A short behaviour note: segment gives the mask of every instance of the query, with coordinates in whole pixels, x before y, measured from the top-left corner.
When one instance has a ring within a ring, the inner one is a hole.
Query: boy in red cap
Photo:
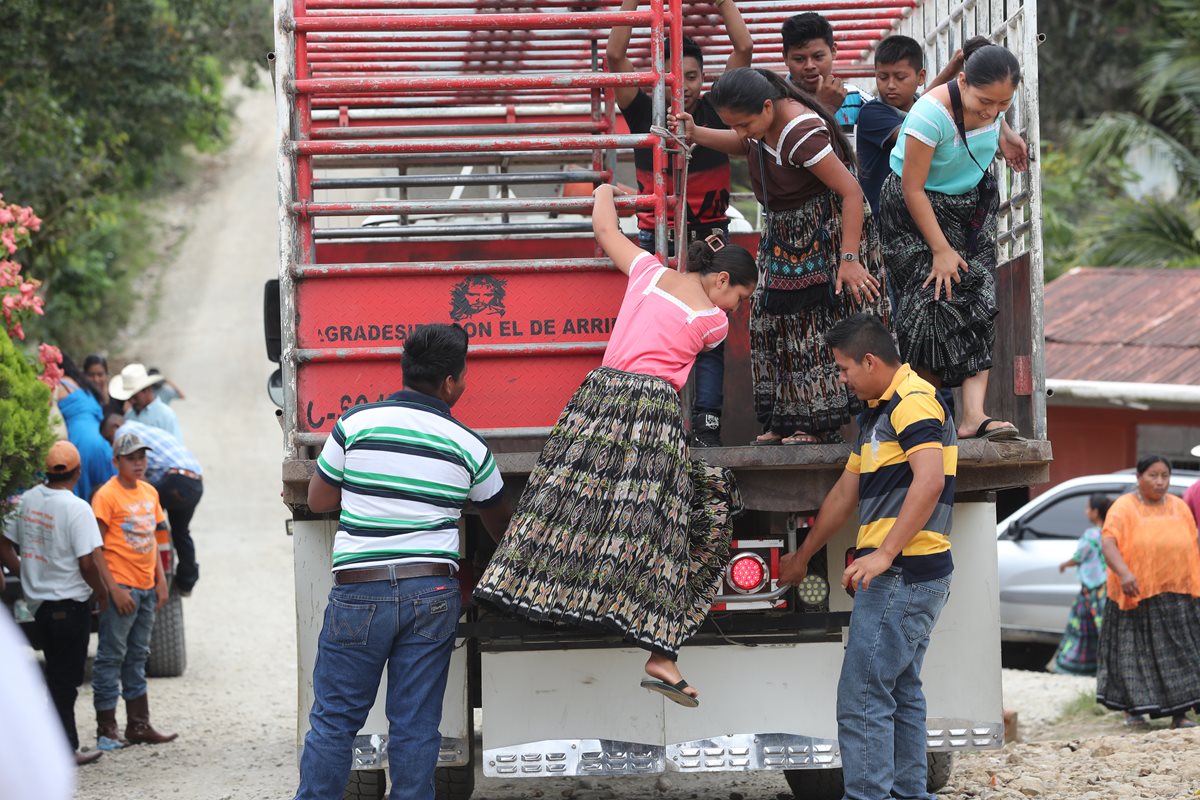
[[[45,654],[47,686],[78,765],[90,763],[101,757],[99,751],[80,753],[74,711],[78,687],[83,683],[90,631],[93,591],[104,605],[107,596],[99,569],[101,540],[88,503],[72,493],[80,475],[80,454],[68,440],[53,443],[46,460],[46,482],[25,492],[5,525],[4,536],[0,538],[0,560],[20,580],[23,594],[34,617],[35,632]]]
[[[161,735],[150,724],[145,668],[156,611],[168,600],[167,583],[158,551],[156,532],[168,526],[155,487],[143,480],[146,471],[148,446],[134,433],[118,436],[113,443],[113,459],[118,473],[93,494],[92,509],[103,535],[104,577],[110,604],[100,617],[98,650],[93,669],[93,690],[97,721],[98,747],[103,750],[118,749],[128,742],[157,744],[172,741],[178,734]],[[127,723],[123,740],[118,733],[116,710],[119,687],[126,702]]]

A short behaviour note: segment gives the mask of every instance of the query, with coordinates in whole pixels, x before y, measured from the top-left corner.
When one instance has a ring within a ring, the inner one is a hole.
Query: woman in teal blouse
[[[963,404],[957,418],[959,438],[1014,439],[1018,434],[1013,424],[990,418],[983,409],[994,339],[996,246],[998,198],[997,182],[988,169],[999,149],[1015,169],[1027,168],[1026,144],[1002,121],[1020,82],[1020,65],[1010,52],[978,36],[964,44],[964,71],[953,81],[930,90],[915,103],[905,119],[890,158],[891,174],[885,179],[880,196],[879,216],[885,259],[895,294],[895,325],[903,358],[926,378],[943,387],[963,386]]]

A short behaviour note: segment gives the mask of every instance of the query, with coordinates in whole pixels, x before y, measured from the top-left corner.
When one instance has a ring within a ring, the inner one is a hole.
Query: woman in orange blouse
[[[1172,728],[1196,726],[1186,715],[1188,709],[1200,709],[1200,599],[1200,550],[1196,521],[1185,502],[1168,493],[1171,465],[1163,456],[1146,456],[1137,463],[1138,489],[1115,500],[1105,518],[1101,542],[1108,566],[1108,600],[1102,628],[1096,698],[1102,705],[1126,712],[1126,725],[1146,725],[1145,717],[1172,717]]]

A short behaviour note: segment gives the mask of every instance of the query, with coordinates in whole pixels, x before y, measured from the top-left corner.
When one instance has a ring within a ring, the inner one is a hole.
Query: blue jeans
[[[120,615],[112,603],[100,614],[97,653],[93,667],[92,683],[95,710],[107,710],[116,709],[119,694],[127,700],[140,698],[147,693],[145,670],[155,618],[157,599],[155,589],[139,589],[127,587],[135,604],[135,610],[129,615]]]
[[[950,576],[925,582],[905,583],[896,567],[876,577],[867,588],[856,592],[837,698],[838,735],[843,767],[846,800],[886,800],[890,798],[929,800],[933,797],[927,790],[927,763],[926,704],[919,675],[931,632],[949,596]]]
[[[698,354],[693,368],[694,384],[693,417],[707,413],[721,416],[723,407],[724,354],[725,344],[724,341],[712,350],[702,351]],[[688,230],[689,238],[707,237],[715,228],[728,237],[728,222],[722,225],[700,226],[690,226]],[[638,230],[639,247],[650,252],[654,252],[654,231]],[[669,243],[669,256],[673,256],[673,244]]]
[[[456,577],[416,577],[331,587],[313,675],[314,700],[300,764],[300,784],[295,800],[341,800],[351,769],[353,740],[364,724],[374,702],[385,665],[387,669],[386,711],[389,722],[388,755],[391,784],[389,800],[434,800],[434,774],[441,743],[439,731],[443,698],[461,603]]]

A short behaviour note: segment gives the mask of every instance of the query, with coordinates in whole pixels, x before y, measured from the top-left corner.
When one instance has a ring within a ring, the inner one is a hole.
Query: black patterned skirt
[[[507,532],[473,593],[476,599],[534,622],[604,628],[640,647],[672,658],[704,621],[729,559],[733,515],[740,511],[740,499],[730,471],[689,459],[679,396],[668,382],[659,378],[602,367],[592,370],[562,412],[525,487]]]
[[[940,228],[949,243],[968,263],[968,270],[960,273],[961,283],[952,286],[953,299],[934,299],[935,283],[922,287],[932,268],[932,250],[911,216],[903,196],[900,178],[892,172],[885,180],[881,190],[878,216],[885,257],[896,301],[895,322],[902,359],[915,367],[924,367],[940,377],[945,387],[959,386],[966,378],[991,368],[997,310],[994,272],[997,266],[996,244],[998,203],[993,199],[981,213],[981,225],[972,238],[971,223],[976,214],[981,192],[979,185],[962,196],[926,191]]]
[[[1097,701],[1108,708],[1155,717],[1173,716],[1194,708],[1200,712],[1200,599],[1185,594],[1165,593],[1142,600],[1134,609],[1122,610],[1111,599],[1106,602],[1100,634],[1099,661],[1097,676]]]
[[[765,282],[761,280],[751,300],[750,335],[751,369],[756,417],[764,430],[786,435],[800,430],[814,435],[832,433],[853,419],[861,409],[860,401],[840,382],[838,368],[823,335],[844,318],[864,310],[876,314],[891,329],[891,312],[882,252],[875,222],[869,216],[865,219],[860,249],[862,264],[883,286],[880,300],[863,304],[855,300],[851,291],[844,288],[840,297],[790,313],[778,313],[768,309]],[[811,241],[818,225],[824,225],[829,239],[831,253],[840,254],[842,229],[840,206],[832,192],[826,191],[799,209],[770,212],[765,223],[774,236],[802,244]],[[757,259],[761,275],[766,268],[768,236],[761,237]]]

